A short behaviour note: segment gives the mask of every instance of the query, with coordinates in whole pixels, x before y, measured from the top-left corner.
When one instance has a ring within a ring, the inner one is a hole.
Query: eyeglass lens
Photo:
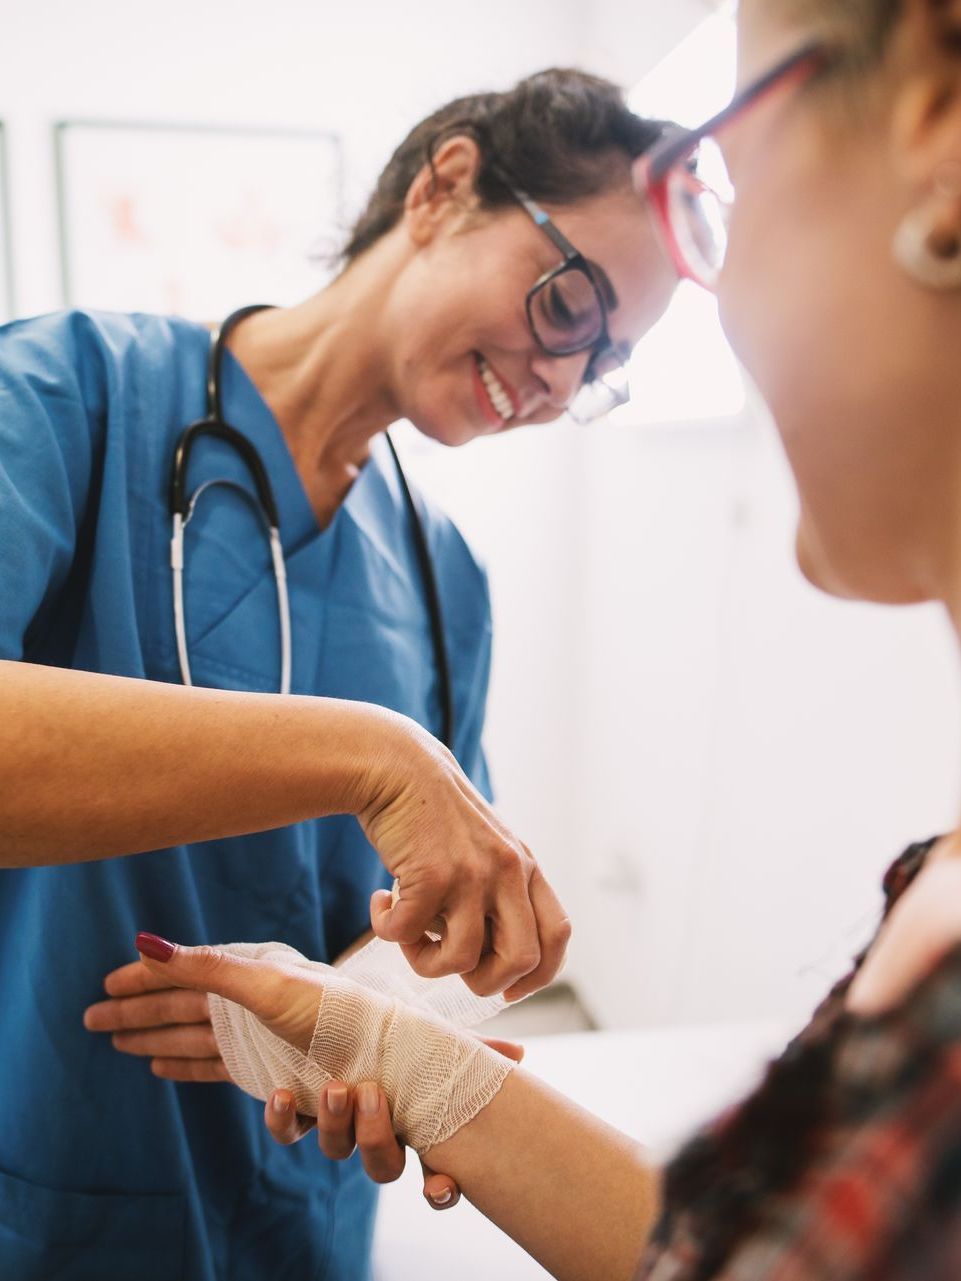
[[[604,315],[595,285],[588,274],[579,267],[571,267],[551,277],[530,296],[530,318],[538,342],[551,354],[564,355],[586,350],[601,337],[604,331]]]
[[[711,138],[702,142],[694,159],[694,168],[678,166],[669,177],[669,211],[676,241],[693,275],[704,283],[711,284],[717,279],[727,250],[727,225],[734,192],[721,151]]]

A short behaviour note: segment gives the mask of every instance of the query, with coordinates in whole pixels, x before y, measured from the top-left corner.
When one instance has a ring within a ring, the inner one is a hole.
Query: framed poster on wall
[[[10,226],[10,191],[6,133],[4,124],[0,120],[0,324],[14,317],[13,277],[13,257]]]
[[[319,237],[340,226],[343,178],[340,140],[333,134],[313,131],[66,120],[54,126],[64,304],[103,309],[172,313],[210,322],[249,302],[293,303],[307,296],[321,282],[309,256]]]

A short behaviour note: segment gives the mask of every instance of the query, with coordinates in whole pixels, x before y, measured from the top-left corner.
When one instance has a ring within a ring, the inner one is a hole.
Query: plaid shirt
[[[668,1200],[636,1279],[642,1281],[961,1281],[961,951],[960,947],[943,959],[897,1010],[877,1019],[856,1019],[844,1010],[844,998],[857,968],[833,989],[800,1036],[784,1052],[801,1063],[814,1046],[824,1067],[813,1121],[794,1121],[794,1134],[804,1134],[803,1155],[773,1189],[758,1181],[757,1169],[778,1169],[791,1125],[776,1089],[769,1083],[766,1122],[748,1142],[730,1139],[737,1122],[765,1087],[698,1135],[700,1191],[682,1204]],[[917,874],[933,842],[907,849],[885,877],[886,914]],[[741,1229],[724,1222],[722,1189],[739,1179],[751,1189],[739,1204],[749,1207]],[[712,1264],[709,1242],[717,1242],[719,1232],[728,1234],[718,1262]]]

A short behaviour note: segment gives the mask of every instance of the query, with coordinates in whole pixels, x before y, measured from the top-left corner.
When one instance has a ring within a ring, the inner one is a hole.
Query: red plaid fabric
[[[666,1170],[666,1206],[638,1275],[638,1281],[961,1281],[961,947],[948,955],[897,1010],[876,1019],[855,1019],[844,1010],[844,996],[856,970],[835,987],[807,1027],[772,1067],[759,1090],[692,1140]],[[919,872],[933,841],[906,850],[886,875],[887,912]]]

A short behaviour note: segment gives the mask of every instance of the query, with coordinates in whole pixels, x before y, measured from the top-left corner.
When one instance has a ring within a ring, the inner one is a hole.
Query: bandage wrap
[[[391,946],[374,942],[339,969],[308,960],[295,950],[279,943],[225,945],[219,949],[239,956],[274,961],[285,966],[306,967],[324,983],[313,1037],[306,1055],[275,1035],[243,1007],[211,994],[209,998],[211,1021],[223,1061],[236,1085],[263,1101],[277,1087],[292,1091],[298,1111],[315,1116],[318,1092],[324,1083],[336,1078],[352,1085],[368,1080],[380,1083],[390,1103],[395,1131],[420,1154],[449,1138],[494,1098],[515,1064],[434,1013],[414,1008],[383,989],[390,984],[376,958],[364,954]],[[442,989],[430,995],[432,1005],[449,1008],[461,1025],[488,1015],[490,1003],[474,997],[459,979],[406,982],[404,986]],[[381,972],[375,988],[348,977],[352,970],[356,975]]]

